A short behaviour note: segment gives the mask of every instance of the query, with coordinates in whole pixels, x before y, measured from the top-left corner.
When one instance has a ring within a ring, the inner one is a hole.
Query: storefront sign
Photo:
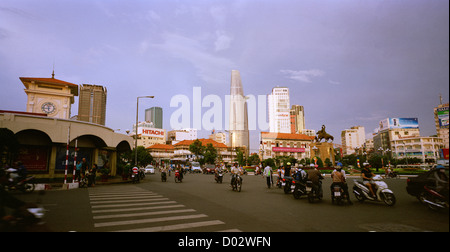
[[[305,148],[300,148],[284,147],[272,147],[272,151],[277,152],[305,152]]]

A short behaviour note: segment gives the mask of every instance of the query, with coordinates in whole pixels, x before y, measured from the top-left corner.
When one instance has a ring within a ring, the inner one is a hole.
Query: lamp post
[[[136,116],[135,133],[135,165],[137,168],[137,146],[138,130],[138,116],[139,98],[154,98],[154,96],[140,96],[138,97],[137,98],[137,103]]]

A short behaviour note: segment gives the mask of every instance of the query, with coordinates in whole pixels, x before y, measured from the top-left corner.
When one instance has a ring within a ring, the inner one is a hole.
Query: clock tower
[[[19,77],[25,87],[25,91],[28,97],[27,102],[27,112],[36,113],[45,113],[49,117],[64,119],[70,119],[71,106],[74,102],[74,96],[78,96],[78,85],[60,80],[54,78],[54,72],[51,79],[49,78]]]

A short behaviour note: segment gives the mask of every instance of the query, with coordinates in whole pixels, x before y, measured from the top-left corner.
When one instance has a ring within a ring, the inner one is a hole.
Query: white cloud
[[[280,70],[281,73],[285,74],[287,78],[298,81],[302,82],[306,82],[308,83],[312,82],[311,79],[311,78],[315,77],[319,77],[324,75],[325,73],[324,71],[317,69],[312,69],[308,70]]]
[[[227,35],[225,32],[226,31],[222,31],[218,30],[220,31],[216,31],[216,36],[217,38],[214,44],[215,46],[215,52],[225,50],[229,48],[231,43],[233,39],[232,37]]]
[[[165,33],[162,35],[164,42],[160,44],[152,44],[153,47],[163,50],[174,57],[190,62],[197,70],[197,75],[207,83],[222,83],[228,80],[228,75],[231,70],[236,67],[234,62],[226,58],[217,56],[207,51],[206,47],[202,43],[202,38],[191,38],[173,33]]]

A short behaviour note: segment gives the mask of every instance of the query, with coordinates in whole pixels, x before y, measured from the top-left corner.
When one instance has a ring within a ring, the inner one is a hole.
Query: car
[[[155,174],[155,170],[153,166],[151,165],[147,165],[145,168],[145,173],[148,174],[148,173],[151,174]]]
[[[418,198],[421,203],[423,200],[421,196],[421,195],[424,191],[424,186],[429,186],[433,187],[435,185],[436,181],[437,174],[436,173],[440,171],[437,169],[433,169],[429,171],[421,174],[416,177],[408,177],[407,181],[407,185],[406,189],[408,193],[409,194],[413,196]],[[448,169],[445,169],[445,172],[448,177]]]

